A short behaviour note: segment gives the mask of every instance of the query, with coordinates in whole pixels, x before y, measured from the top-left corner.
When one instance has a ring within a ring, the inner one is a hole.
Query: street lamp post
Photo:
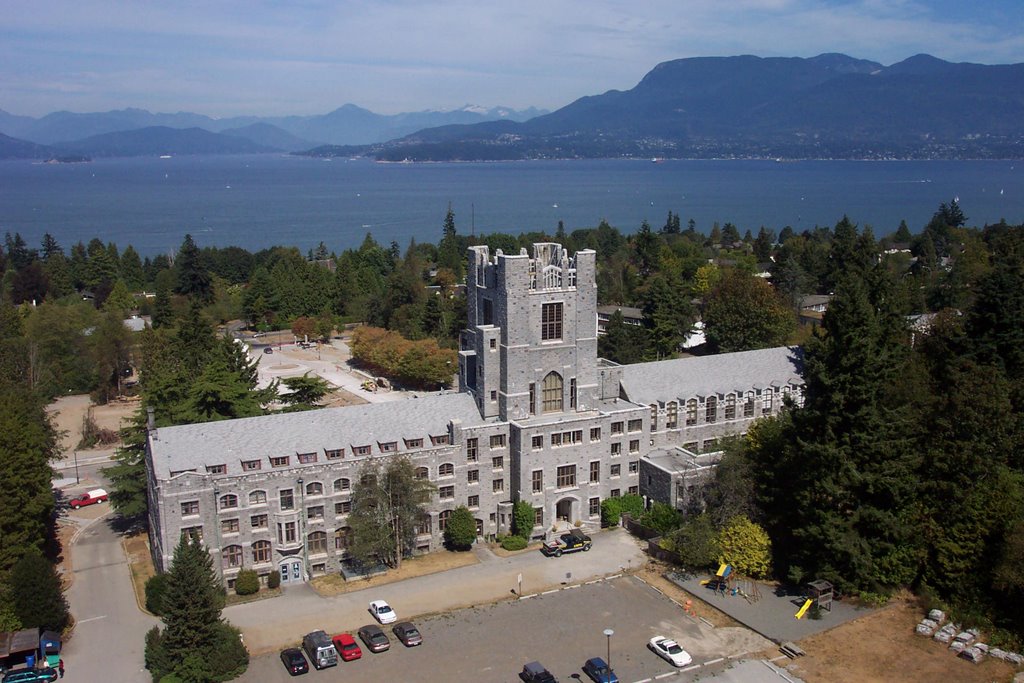
[[[608,673],[607,677],[608,681],[611,681],[611,674],[612,668],[610,654],[610,639],[614,634],[614,630],[609,628],[604,630],[603,632],[606,637],[607,641],[607,653],[606,651],[607,658],[606,662],[608,669]]]
[[[76,484],[80,484],[80,480],[78,463],[77,452],[76,448],[73,452],[74,456],[75,469],[76,475]]]

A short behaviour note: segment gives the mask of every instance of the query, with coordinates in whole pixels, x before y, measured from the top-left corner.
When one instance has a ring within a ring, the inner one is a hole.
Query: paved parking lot
[[[417,622],[425,641],[420,647],[406,648],[392,638],[391,650],[377,655],[364,651],[362,659],[322,671],[311,670],[304,681],[459,681],[515,683],[524,662],[536,659],[545,664],[561,681],[579,680],[583,675],[580,668],[587,658],[606,655],[607,642],[602,630],[612,628],[611,663],[623,683],[647,680],[691,681],[708,668],[699,667],[681,674],[646,648],[647,640],[656,634],[677,638],[698,664],[759,650],[771,644],[745,628],[712,628],[687,618],[679,607],[642,582],[629,575],[523,600],[460,610]],[[291,681],[276,653],[254,658],[242,681]],[[350,625],[352,633],[365,622]],[[711,666],[723,668],[727,661]],[[293,634],[297,642],[302,633]]]

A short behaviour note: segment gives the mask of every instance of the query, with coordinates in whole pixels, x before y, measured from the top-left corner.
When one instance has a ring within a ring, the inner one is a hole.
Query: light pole
[[[610,638],[614,635],[614,631],[610,628],[603,631],[603,632],[606,637],[607,641],[607,658],[606,662],[608,669],[607,679],[610,683],[611,679],[611,673],[612,671],[610,653]]]
[[[80,480],[78,463],[77,454],[76,448],[73,452],[74,456],[75,469],[76,475],[76,485],[80,484]]]

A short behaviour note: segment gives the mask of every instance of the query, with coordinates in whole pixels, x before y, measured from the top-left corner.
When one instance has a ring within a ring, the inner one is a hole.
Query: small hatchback
[[[290,675],[294,676],[304,674],[308,672],[308,664],[302,652],[299,648],[288,648],[280,652],[280,657],[283,664]]]

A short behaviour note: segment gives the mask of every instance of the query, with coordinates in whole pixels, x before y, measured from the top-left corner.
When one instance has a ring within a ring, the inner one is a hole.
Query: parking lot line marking
[[[696,664],[679,670],[681,672],[686,672],[698,669],[703,665],[700,664]],[[716,661],[720,661],[722,660],[718,660]],[[706,665],[707,663],[703,664]]]
[[[77,623],[80,624],[89,622],[99,620],[106,618],[106,615],[99,616],[83,619],[78,620]]]
[[[587,582],[586,581],[584,585],[590,585],[601,582],[604,579],[596,579]]]
[[[658,675],[653,678],[656,680],[658,680],[674,676],[676,675],[676,672],[669,672],[667,673]]]
[[[576,585],[573,585],[567,586],[562,590],[566,590],[573,589],[581,587],[580,583]]]
[[[553,589],[551,590],[545,591],[540,594],[541,595],[546,595],[558,592],[562,589]]]
[[[653,680],[650,678],[646,678],[633,682],[636,683],[651,683],[649,682]]]
[[[611,581],[610,580],[618,578],[622,576],[621,572],[620,574],[616,574],[609,576],[605,577],[604,581],[605,580]]]
[[[529,595],[520,596],[519,599],[522,600],[532,598],[537,596],[537,594],[527,594]]]
[[[703,666],[707,666],[718,663],[724,661],[725,657],[722,657],[715,659],[704,662]]]

